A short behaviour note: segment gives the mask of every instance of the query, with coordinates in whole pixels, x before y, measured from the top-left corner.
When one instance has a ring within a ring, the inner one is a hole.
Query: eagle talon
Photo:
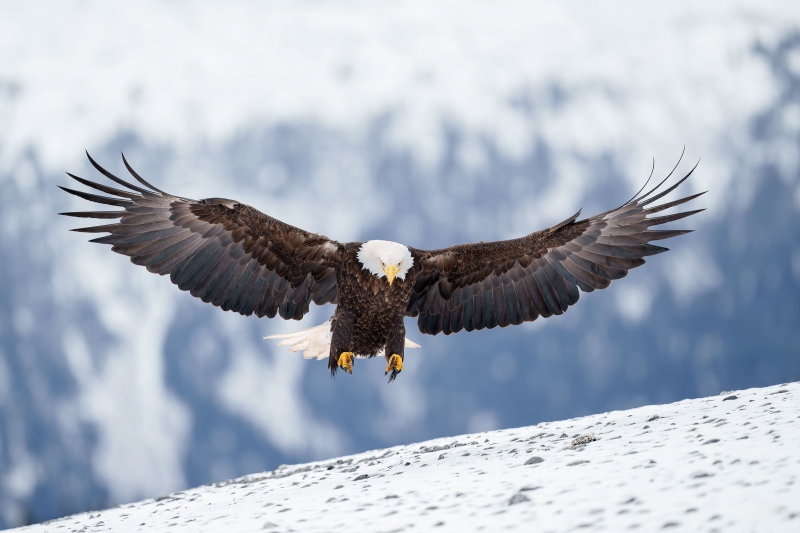
[[[397,374],[401,372],[403,368],[403,364],[402,357],[397,354],[393,354],[389,359],[388,364],[386,368],[385,375],[388,375],[391,370],[393,379]]]
[[[353,352],[342,352],[338,360],[338,366],[344,369],[347,373],[352,374],[353,362]]]

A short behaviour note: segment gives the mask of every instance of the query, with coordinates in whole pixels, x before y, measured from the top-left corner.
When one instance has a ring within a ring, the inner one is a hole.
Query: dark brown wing
[[[507,326],[563,313],[579,300],[579,289],[587,292],[608,287],[612,281],[626,276],[628,270],[646,263],[643,257],[664,252],[667,248],[651,245],[650,241],[663,239],[687,233],[692,230],[649,230],[648,228],[686,217],[703,210],[691,211],[666,216],[647,218],[651,214],[688,202],[704,193],[652,207],[645,207],[673,190],[692,174],[694,167],[684,178],[664,191],[657,192],[666,179],[653,189],[613,210],[582,220],[576,220],[580,212],[553,227],[513,240],[462,245],[434,251],[411,250],[420,271],[407,310],[407,316],[417,316],[420,332],[435,335],[441,332],[448,334],[460,331]]]
[[[337,301],[338,292],[333,262],[338,261],[341,245],[323,236],[307,232],[270,217],[249,206],[232,200],[213,198],[197,201],[170,195],[151,186],[131,168],[122,156],[126,167],[144,188],[128,183],[105,170],[89,157],[90,162],[103,175],[128,189],[123,191],[68,174],[82,184],[113,196],[102,196],[60,187],[65,191],[94,202],[123,208],[123,210],[61,213],[73,217],[108,219],[120,219],[118,223],[77,229],[72,231],[110,234],[90,241],[112,245],[112,251],[129,256],[132,262],[160,275],[169,274],[172,282],[206,302],[241,314],[273,317],[278,313],[285,319],[300,319],[309,309],[309,301],[319,304]]]

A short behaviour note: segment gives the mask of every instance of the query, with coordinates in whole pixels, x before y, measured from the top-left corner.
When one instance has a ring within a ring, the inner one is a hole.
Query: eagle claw
[[[402,371],[403,367],[403,360],[401,356],[397,354],[392,354],[388,361],[388,364],[386,368],[385,375],[388,375],[391,370],[391,375],[389,379],[390,382],[394,380],[398,374]]]
[[[353,362],[353,352],[342,352],[338,360],[338,366],[344,369],[347,373],[352,374]]]

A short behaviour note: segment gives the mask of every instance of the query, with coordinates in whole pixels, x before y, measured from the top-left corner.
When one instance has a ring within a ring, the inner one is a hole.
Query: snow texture
[[[151,496],[277,466],[449,435],[515,426],[800,379],[800,76],[800,11],[793,0],[590,4],[573,0],[538,2],[460,0],[388,2],[162,2],[148,0],[122,5],[96,1],[0,2],[0,298],[0,529]],[[64,171],[97,178],[83,156],[84,147],[113,172],[123,173],[120,150],[154,185],[187,197],[223,196],[247,202],[282,221],[344,241],[384,238],[431,250],[456,243],[517,237],[561,220],[582,206],[586,215],[611,207],[641,186],[655,156],[657,176],[663,176],[686,144],[685,166],[704,158],[684,193],[710,189],[699,206],[709,208],[684,227],[697,230],[608,290],[586,295],[568,314],[514,328],[421,339],[410,320],[408,334],[425,347],[406,359],[403,378],[386,387],[381,361],[365,363],[348,379],[331,380],[322,362],[306,361],[261,338],[319,324],[330,316],[332,307],[314,308],[300,324],[223,313],[68,229],[80,225],[55,213],[87,208],[55,187],[69,183]],[[357,206],[347,217],[329,205]]]
[[[693,531],[800,531],[800,382],[777,386],[722,393],[718,396],[612,412],[534,426],[447,438],[301,465],[295,465],[98,512],[80,514],[17,530],[21,532],[93,531],[321,531],[428,531],[441,526],[442,531],[551,531],[592,530],[621,531],[625,529]]]

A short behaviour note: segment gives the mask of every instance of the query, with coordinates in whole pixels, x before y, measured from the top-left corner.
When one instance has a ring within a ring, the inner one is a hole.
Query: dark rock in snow
[[[594,434],[588,434],[586,435],[578,436],[571,441],[571,446],[577,446],[593,442],[597,440]]]
[[[528,497],[523,494],[518,493],[511,497],[509,501],[509,505],[513,505],[524,502],[531,500]]]

